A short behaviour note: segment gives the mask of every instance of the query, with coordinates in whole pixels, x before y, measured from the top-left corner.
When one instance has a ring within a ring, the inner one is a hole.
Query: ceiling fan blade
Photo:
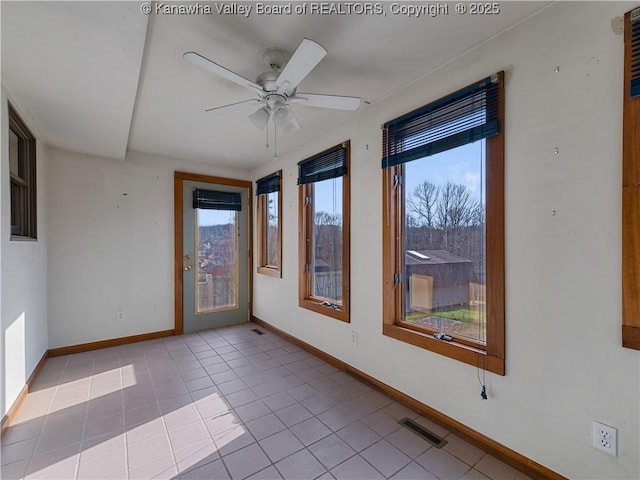
[[[263,102],[258,99],[250,99],[222,106],[210,108],[205,110],[205,112],[211,112],[215,114],[222,114],[238,110],[248,105],[255,105]]]
[[[288,98],[288,102],[313,107],[339,109],[353,111],[357,109],[360,105],[361,101],[360,97],[340,96],[303,93],[296,93],[296,95]]]
[[[326,55],[327,51],[319,44],[311,40],[304,38],[276,80],[279,94],[289,94],[293,92],[297,86],[316,66]]]
[[[218,64],[195,52],[187,52],[182,55],[184,59],[219,76],[239,85],[256,91],[260,93],[264,93],[262,87],[255,83]]]

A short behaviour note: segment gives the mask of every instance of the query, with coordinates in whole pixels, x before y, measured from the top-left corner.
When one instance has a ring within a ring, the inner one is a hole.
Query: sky
[[[342,177],[334,179],[326,180],[314,183],[315,211],[318,212],[322,211],[327,212],[333,215],[337,215],[342,216]]]
[[[427,180],[437,185],[443,185],[449,182],[466,185],[470,192],[473,199],[484,201],[484,193],[482,189],[482,177],[484,173],[484,147],[485,141],[481,140],[473,143],[405,164],[405,178],[406,186],[405,191],[408,195],[412,194],[417,185]]]
[[[484,202],[485,195],[482,186],[482,178],[484,174],[485,160],[484,156],[485,148],[485,140],[480,141],[410,162],[405,164],[405,177],[407,195],[412,194],[417,185],[427,180],[437,185],[443,185],[449,182],[465,185],[470,191],[472,198]],[[322,211],[342,215],[341,178],[314,183],[316,211]]]
[[[224,225],[235,222],[235,211],[223,211],[219,210],[197,209],[198,212],[197,219],[199,226]]]
[[[482,177],[484,173],[484,140],[480,141],[417,160],[405,164],[405,177],[407,195],[411,195],[417,185],[427,180],[437,185],[443,185],[449,182],[464,184],[470,191],[472,198],[484,201],[484,193],[482,189]],[[314,183],[315,195],[315,212],[323,211],[333,214],[342,215],[342,178],[338,178]],[[199,210],[198,217],[200,225],[213,225],[230,223],[234,219],[235,212],[211,210]]]

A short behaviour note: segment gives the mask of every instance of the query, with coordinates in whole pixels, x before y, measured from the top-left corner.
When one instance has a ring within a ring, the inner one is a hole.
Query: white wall
[[[49,347],[53,348],[170,329],[174,329],[173,172],[179,170],[247,180],[248,172],[132,152],[128,153],[124,162],[50,149],[48,157],[48,195],[47,213],[49,222],[48,287]],[[116,321],[116,311],[125,312],[125,321]]]
[[[7,101],[12,99],[2,84],[0,100],[1,107],[0,112],[1,149],[0,154],[0,206],[0,261],[1,265],[0,296],[1,325],[0,332],[0,403],[2,415],[6,414],[47,349],[47,261],[46,182],[47,161],[45,148],[37,141],[36,163],[37,174],[37,241],[11,241],[10,196],[10,179],[8,153],[8,110]],[[37,133],[26,114],[20,110],[20,105],[12,101],[13,106],[36,137]]]
[[[254,315],[327,352],[569,478],[640,478],[640,352],[621,348],[621,193],[622,37],[611,32],[610,19],[633,7],[634,3],[604,2],[561,2],[437,70],[401,92],[363,110],[352,119],[277,161],[254,172],[254,178],[283,168],[283,279],[254,274]],[[506,377],[487,374],[489,401],[481,401],[475,368],[381,335],[382,320],[380,124],[504,68],[508,70],[506,92]],[[297,214],[296,162],[347,139],[352,139],[351,179],[352,183],[351,324],[345,324],[297,307]],[[591,426],[594,419],[619,428],[619,453],[616,458],[591,448]],[[352,329],[360,334],[357,348],[349,344]]]

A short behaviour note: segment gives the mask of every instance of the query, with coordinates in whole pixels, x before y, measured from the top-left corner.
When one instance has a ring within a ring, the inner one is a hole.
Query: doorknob
[[[191,267],[193,266],[189,265],[184,267],[184,271],[189,271],[193,268]]]

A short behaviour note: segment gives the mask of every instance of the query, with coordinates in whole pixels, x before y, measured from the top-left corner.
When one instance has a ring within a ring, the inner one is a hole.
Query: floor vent
[[[447,444],[447,441],[430,431],[425,428],[409,418],[406,417],[399,421],[399,423],[417,435],[426,440],[430,443],[437,448],[441,448]]]
[[[259,335],[263,335],[265,333],[261,331],[260,330],[256,328],[251,330],[252,331]]]

